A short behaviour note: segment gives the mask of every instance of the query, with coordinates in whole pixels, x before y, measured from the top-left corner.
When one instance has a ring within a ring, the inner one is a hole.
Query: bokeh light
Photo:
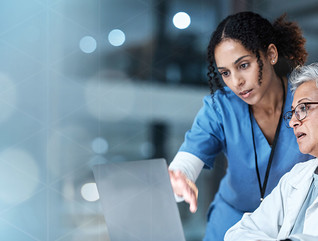
[[[99,137],[95,138],[92,142],[92,148],[95,153],[100,154],[105,154],[108,150],[108,143],[105,139],[101,137]]]
[[[111,31],[110,32],[108,36],[108,40],[111,45],[116,46],[120,46],[124,44],[126,38],[124,32],[118,29],[115,29]]]
[[[99,194],[98,192],[96,183],[87,183],[83,185],[81,189],[81,194],[83,198],[87,201],[92,202],[97,201],[99,198]]]
[[[83,37],[80,41],[79,46],[81,50],[85,53],[91,53],[95,51],[97,46],[96,40],[92,37],[90,36],[87,36]]]
[[[191,19],[189,15],[187,13],[183,12],[178,12],[178,13],[174,15],[173,19],[173,23],[176,28],[180,29],[184,29],[188,27],[189,27],[190,23],[191,23]]]
[[[0,200],[6,203],[14,204],[15,203],[20,202],[28,198],[33,194],[37,187],[39,183],[39,172],[38,167],[33,157],[28,153],[23,150],[10,148],[0,153]]]

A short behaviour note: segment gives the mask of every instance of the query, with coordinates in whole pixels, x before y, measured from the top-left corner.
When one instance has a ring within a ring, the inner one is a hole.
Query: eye
[[[222,71],[224,72],[220,72],[220,75],[224,77],[228,77],[230,73],[228,72],[230,71]]]
[[[299,117],[298,118],[299,120],[300,116],[304,114],[305,113],[306,113],[307,106],[305,104],[301,104],[297,106],[296,106],[295,110],[293,111],[295,111],[295,115]]]
[[[250,65],[247,63],[242,63],[240,66],[241,69],[245,69]]]
[[[308,107],[307,108],[305,104],[302,105],[300,105],[298,109],[300,110],[298,111],[305,112],[307,111],[305,110],[309,108]]]

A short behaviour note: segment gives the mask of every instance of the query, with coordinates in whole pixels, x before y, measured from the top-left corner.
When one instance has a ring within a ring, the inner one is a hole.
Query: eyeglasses
[[[305,102],[297,105],[294,109],[294,110],[286,112],[284,115],[284,120],[287,127],[290,128],[290,126],[289,124],[292,117],[295,112],[295,115],[296,119],[300,121],[306,118],[308,113],[307,109],[308,110],[309,109],[308,105],[317,104],[318,104],[318,102]]]

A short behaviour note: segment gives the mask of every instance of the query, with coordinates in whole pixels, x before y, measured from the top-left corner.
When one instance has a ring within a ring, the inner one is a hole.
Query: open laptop
[[[111,241],[185,241],[182,225],[178,208],[175,200],[170,181],[167,166],[165,159],[152,159],[146,160],[99,164],[92,167],[99,194],[102,207],[107,227]]]

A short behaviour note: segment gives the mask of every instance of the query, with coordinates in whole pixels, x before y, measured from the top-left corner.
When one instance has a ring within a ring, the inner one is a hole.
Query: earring
[[[275,60],[272,60],[272,63],[275,63]]]

